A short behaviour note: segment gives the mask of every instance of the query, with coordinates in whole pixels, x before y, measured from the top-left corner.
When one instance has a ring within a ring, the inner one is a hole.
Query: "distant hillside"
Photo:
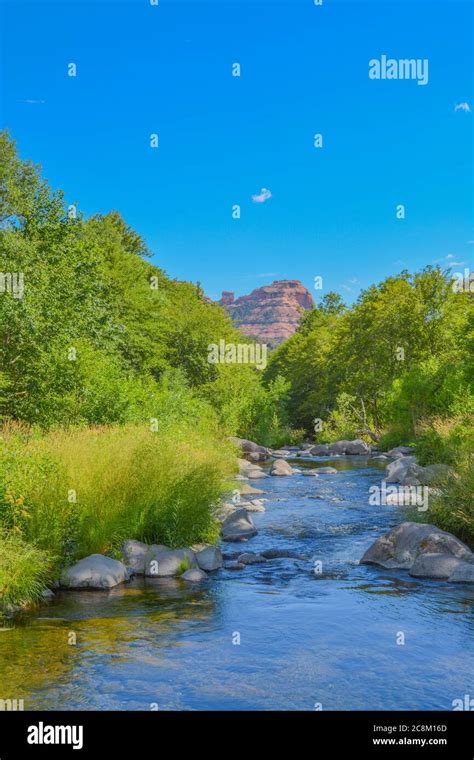
[[[314,302],[309,291],[297,280],[278,280],[268,285],[255,289],[249,294],[235,299],[232,291],[223,291],[219,304],[224,307],[240,330],[245,334],[266,343],[271,346],[276,346],[294,333],[299,323],[303,310],[313,308]]]

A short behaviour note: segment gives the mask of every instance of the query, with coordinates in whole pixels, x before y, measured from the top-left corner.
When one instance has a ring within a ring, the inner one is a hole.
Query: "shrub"
[[[337,398],[335,406],[330,413],[321,433],[316,435],[315,439],[318,443],[329,442],[333,442],[339,440],[351,440],[365,436],[361,432],[362,423],[361,414],[359,410],[360,402],[356,397],[342,391]]]
[[[414,445],[413,436],[401,429],[390,429],[381,436],[378,445],[382,451],[387,451],[398,446],[405,445]]]
[[[459,417],[451,419],[436,418],[422,424],[420,433],[417,442],[417,461],[422,465],[434,463],[445,463],[461,469],[468,465],[470,455],[474,448],[474,431],[473,420],[468,417]]]
[[[430,512],[432,520],[438,527],[453,533],[472,547],[474,546],[474,460],[471,456],[471,461],[463,468],[457,477],[449,480],[442,489],[442,493],[433,501]]]

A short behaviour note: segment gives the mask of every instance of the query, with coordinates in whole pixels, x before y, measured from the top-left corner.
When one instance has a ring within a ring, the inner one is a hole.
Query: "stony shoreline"
[[[251,512],[265,512],[264,504],[263,491],[251,485],[251,481],[277,477],[289,477],[300,474],[317,478],[338,475],[338,469],[327,466],[313,467],[304,471],[290,464],[288,460],[321,458],[358,457],[386,463],[385,483],[398,483],[401,487],[432,486],[444,478],[453,476],[452,469],[442,464],[422,467],[416,463],[415,451],[409,447],[398,447],[387,452],[380,452],[360,439],[329,444],[288,446],[273,451],[246,439],[232,438],[232,442],[240,449],[241,457],[237,461],[239,470],[235,478],[237,486],[229,500],[223,500],[216,509],[216,515],[221,523],[221,542],[226,543],[245,543],[257,534]],[[121,549],[121,560],[98,554],[85,557],[63,571],[56,587],[68,590],[108,590],[131,579],[135,575],[150,578],[177,577],[188,583],[201,583],[221,568],[237,570],[284,556],[298,555],[270,548],[257,554],[250,551],[223,552],[219,546],[204,544],[176,549],[156,544],[150,545],[131,539],[124,542]],[[452,582],[474,582],[474,556],[470,549],[453,535],[427,523],[402,522],[394,529],[376,540],[359,561],[363,564],[372,564],[387,568],[407,569],[412,577],[448,580]],[[55,593],[48,589],[43,598],[50,599]],[[400,506],[406,505],[395,499],[388,503]]]

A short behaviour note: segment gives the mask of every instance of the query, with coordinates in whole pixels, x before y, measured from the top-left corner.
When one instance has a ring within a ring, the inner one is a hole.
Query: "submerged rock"
[[[202,582],[208,578],[207,574],[202,569],[198,568],[191,568],[187,570],[180,576],[182,580],[189,582]]]
[[[232,561],[225,564],[224,569],[231,570],[241,570],[245,569],[245,565],[244,564],[237,561]]]
[[[246,509],[242,508],[239,508],[229,515],[223,522],[221,531],[223,540],[226,541],[237,541],[250,538],[256,535],[257,531],[253,522]]]
[[[261,556],[268,560],[274,559],[285,558],[300,559],[304,559],[301,555],[293,551],[284,549],[270,548],[261,552]]]
[[[251,552],[246,552],[238,556],[237,561],[239,563],[245,565],[258,564],[266,562],[265,556]]]
[[[76,563],[62,572],[60,582],[62,587],[70,589],[109,589],[125,581],[129,580],[129,574],[125,566],[122,562],[100,554],[94,554],[80,560]]]
[[[335,468],[331,467],[320,467],[315,469],[315,473],[318,474],[337,474],[338,472],[339,471]]]

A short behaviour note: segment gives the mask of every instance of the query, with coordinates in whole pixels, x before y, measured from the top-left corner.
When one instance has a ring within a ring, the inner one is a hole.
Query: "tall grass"
[[[21,537],[11,532],[1,531],[0,536],[0,612],[8,612],[17,607],[39,600],[46,586],[50,571],[50,564],[46,553],[24,542]]]
[[[21,428],[10,427],[4,430],[0,440],[2,466],[0,470],[0,524],[38,548],[47,551],[57,567],[92,553],[115,553],[126,537],[178,547],[218,537],[213,508],[224,488],[225,478],[235,469],[231,447],[207,430],[182,425],[153,433],[145,425],[131,424],[121,427],[58,430],[41,437]]]
[[[437,526],[454,534],[474,549],[474,456],[469,464],[463,467],[456,478],[452,478],[446,483],[441,492],[435,499],[431,507],[430,516],[430,521],[434,522]]]
[[[416,444],[418,462],[423,465],[435,463],[445,463],[461,469],[466,467],[474,449],[474,415],[466,415],[449,418],[433,418],[428,421],[421,423]]]
[[[472,415],[465,414],[450,419],[442,418],[434,418],[421,424],[418,439],[416,443],[417,459],[423,465],[439,462],[449,464],[454,468],[456,475],[443,484],[438,495],[433,500],[429,514],[429,520],[441,528],[453,533],[471,546],[474,546],[474,429]]]

